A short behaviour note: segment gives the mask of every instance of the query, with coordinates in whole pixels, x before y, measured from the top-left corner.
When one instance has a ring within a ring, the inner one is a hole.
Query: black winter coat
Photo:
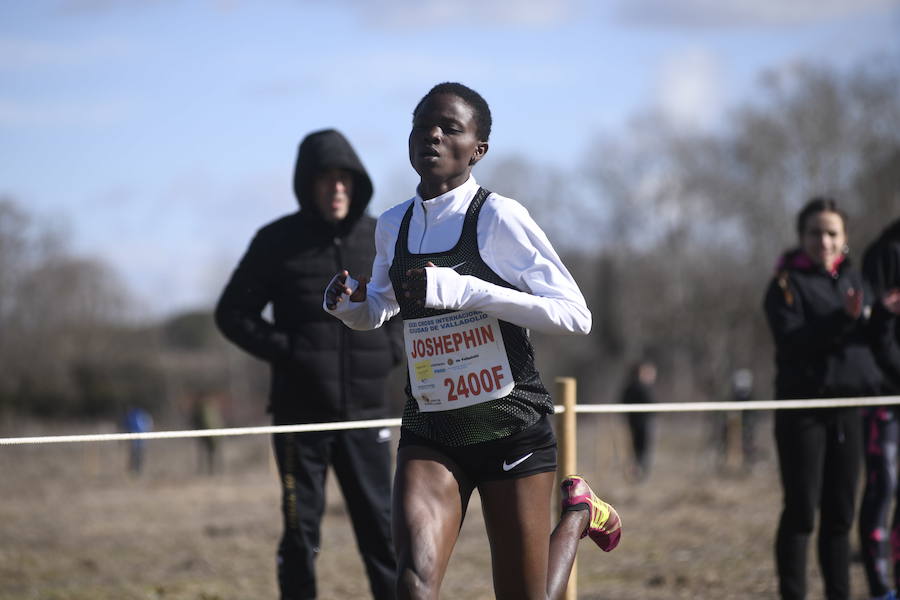
[[[839,265],[835,276],[810,262],[802,252],[795,250],[785,254],[778,269],[768,288],[764,302],[765,313],[774,338],[776,370],[775,394],[778,399],[873,396],[881,393],[882,377],[871,351],[873,332],[867,316],[871,314],[871,305],[864,309],[864,317],[853,319],[844,311],[844,296],[849,288],[864,291],[864,304],[869,305],[872,298],[859,272],[851,268],[849,258]]]
[[[344,268],[354,273],[369,273],[375,255],[374,240],[375,219],[364,214],[372,193],[371,181],[349,143],[334,129],[309,135],[300,146],[295,173],[295,190],[301,210],[266,225],[257,232],[223,292],[215,311],[216,324],[227,338],[252,355],[268,362],[271,366],[270,409],[276,424],[383,418],[390,416],[384,390],[386,377],[403,356],[402,329],[393,323],[372,331],[353,331],[322,309],[324,289],[335,273]],[[348,169],[355,174],[349,215],[336,226],[322,220],[313,198],[312,180],[320,170],[333,167]],[[265,319],[261,313],[269,302],[272,306],[272,322]]]

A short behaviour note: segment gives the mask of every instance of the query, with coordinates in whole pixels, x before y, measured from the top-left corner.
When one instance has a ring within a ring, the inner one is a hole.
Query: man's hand
[[[358,286],[355,291],[345,284],[350,273],[346,270],[343,270],[335,275],[325,290],[325,299],[326,307],[330,310],[334,310],[346,295],[353,302],[361,302],[366,300],[368,277],[360,277],[358,280]]]

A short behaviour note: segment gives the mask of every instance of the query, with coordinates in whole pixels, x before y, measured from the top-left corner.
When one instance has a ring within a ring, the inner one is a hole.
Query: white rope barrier
[[[0,438],[0,446],[7,445],[113,441],[126,440],[135,440],[230,436],[264,434],[306,432],[400,426],[401,418],[387,419],[287,425],[191,430],[163,431],[135,433],[113,433],[26,437]]]
[[[617,404],[580,404],[576,406],[576,413],[618,413],[641,412],[682,412],[772,410],[822,408],[855,407],[893,405],[900,404],[900,396],[879,396],[873,397],[785,400],[713,402],[677,403]],[[557,412],[561,412],[558,405]]]
[[[210,437],[345,430],[384,427],[398,427],[402,420],[398,418],[287,425],[191,430],[162,431],[137,433],[112,433],[0,438],[0,446],[13,445],[161,439]],[[875,397],[822,399],[719,402],[624,404],[578,404],[575,409],[575,413],[683,412],[769,410],[900,405],[900,396],[882,396]],[[563,405],[555,405],[555,414],[564,412]]]

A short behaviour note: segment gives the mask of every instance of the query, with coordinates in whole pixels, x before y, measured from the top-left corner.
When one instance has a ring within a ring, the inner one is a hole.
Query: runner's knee
[[[438,598],[436,583],[433,576],[429,577],[425,574],[418,572],[410,565],[400,565],[398,569],[397,590],[397,596],[398,600],[430,600]]]

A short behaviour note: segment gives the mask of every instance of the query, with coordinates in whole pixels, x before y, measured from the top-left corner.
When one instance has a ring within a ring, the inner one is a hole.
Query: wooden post
[[[577,421],[575,409],[576,405],[576,379],[569,377],[557,377],[556,381],[557,387],[557,397],[562,399],[564,410],[559,416],[557,422],[557,429],[559,433],[558,445],[559,473],[561,477],[576,473],[577,469],[577,439],[576,435]],[[576,600],[577,596],[577,555],[570,574],[564,600]],[[556,489],[557,495],[554,507],[559,506],[559,489],[557,485]]]
[[[564,411],[560,416],[558,421],[560,434],[559,445],[559,467],[560,473],[563,477],[576,472],[577,468],[576,453],[576,444],[577,440],[576,431],[576,379],[569,377],[558,377],[556,381],[557,385],[557,394],[562,400]]]

